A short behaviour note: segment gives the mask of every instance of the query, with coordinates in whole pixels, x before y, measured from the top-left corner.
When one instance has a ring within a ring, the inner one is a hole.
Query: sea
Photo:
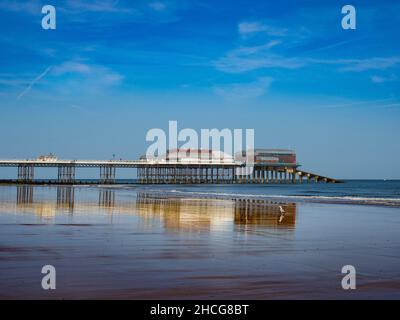
[[[121,186],[116,186],[116,188],[134,188],[156,192],[165,193],[176,196],[182,196],[226,198],[267,199],[272,199],[285,201],[310,202],[348,203],[372,205],[400,206],[400,180],[345,180],[341,183],[335,183],[271,184],[247,184],[233,185],[229,184],[213,185],[153,185],[133,187],[127,184],[123,186],[123,183],[132,183],[132,181],[126,180],[120,180]]]

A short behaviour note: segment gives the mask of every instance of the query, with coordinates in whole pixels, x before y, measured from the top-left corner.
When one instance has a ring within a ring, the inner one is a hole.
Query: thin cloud
[[[278,28],[262,23],[264,22],[257,21],[254,21],[250,22],[242,22],[238,24],[238,33],[243,37],[245,37],[260,33],[262,33],[266,34],[270,36],[285,36],[287,31],[287,30],[282,28]]]
[[[147,5],[152,9],[156,11],[164,11],[166,9],[166,5],[164,3],[160,2],[152,2]]]
[[[393,74],[387,77],[386,77],[375,75],[371,77],[371,81],[374,83],[378,83],[376,84],[382,83],[394,81],[396,81],[399,79]]]
[[[214,88],[214,92],[225,99],[231,101],[235,101],[249,99],[253,99],[261,96],[265,94],[268,90],[270,86],[273,81],[273,79],[269,77],[261,77],[257,81],[248,83],[235,83],[217,87]]]
[[[17,87],[21,86],[22,84],[26,84],[26,81],[23,81],[19,79],[13,79],[3,78],[1,79],[0,80],[0,85],[8,86],[12,86]]]
[[[114,19],[135,22],[167,23],[181,19],[178,11],[194,4],[189,4],[182,2],[168,2],[167,4],[163,1],[154,1],[150,2],[144,1],[97,0],[90,1],[80,0],[66,0],[61,3],[56,5],[57,12],[61,12],[66,20],[70,22],[89,23],[95,21],[98,26],[101,20],[114,21]],[[9,11],[15,13],[20,13],[32,15],[40,15],[43,3],[37,0],[28,1],[6,0],[0,0],[0,10]],[[90,20],[88,17],[90,14]]]
[[[47,75],[51,76],[52,80],[56,81],[49,83],[50,86],[59,79],[64,80],[66,76],[68,80],[64,83],[63,87],[67,86],[74,87],[79,84],[78,88],[83,88],[81,87],[100,89],[112,86],[117,85],[123,81],[124,77],[120,74],[104,66],[92,64],[88,64],[77,61],[67,61],[58,65],[49,67],[32,81],[29,84],[18,96],[17,101],[30,92],[34,85],[44,78]],[[17,83],[16,81],[11,83]],[[52,88],[58,88],[53,86]]]
[[[70,9],[73,10],[85,11],[94,12],[129,12],[130,10],[129,8],[119,7],[119,0],[102,0],[90,1],[72,0],[68,0],[66,4],[66,10]]]
[[[281,43],[277,40],[273,40],[264,45],[249,47],[240,47],[229,52],[223,57],[213,62],[214,66],[221,71],[231,73],[240,73],[265,68],[281,68],[292,69],[302,67],[306,62],[296,58],[287,58],[273,53],[269,50]]]
[[[336,42],[331,44],[320,47],[305,51],[304,53],[317,52],[324,51],[339,47],[343,46],[361,39],[363,39],[366,37],[361,37],[357,39],[351,39],[343,41]]]
[[[333,60],[332,63],[344,64],[347,65],[340,70],[347,71],[355,71],[357,72],[371,70],[382,70],[387,69],[396,65],[400,63],[400,57],[376,57],[372,58],[364,59],[359,59],[337,60],[338,61]]]
[[[67,61],[57,66],[55,66],[52,73],[57,76],[69,74],[73,74],[77,75],[82,76],[88,79],[91,78],[97,82],[101,82],[104,84],[117,84],[123,80],[123,76],[117,73],[106,67],[100,65],[88,64],[82,62],[76,61]]]
[[[119,6],[120,0],[96,0],[92,1],[72,0],[68,0],[62,5],[57,5],[55,9],[61,10],[65,12],[72,13],[90,12],[99,13],[99,12],[106,13],[126,13],[135,12],[133,8]],[[41,9],[44,4],[37,0],[26,1],[8,0],[2,0],[0,3],[0,9],[13,12],[21,12],[27,14],[36,15],[41,14]]]
[[[226,55],[214,61],[213,64],[216,69],[228,73],[242,73],[260,69],[273,68],[292,69],[299,68],[311,65],[331,65],[336,66],[338,71],[353,72],[361,72],[371,70],[385,70],[397,66],[400,62],[400,56],[386,57],[376,57],[361,59],[317,59],[310,57],[291,57],[287,54],[277,52],[273,49],[283,42],[279,39],[270,41],[265,44],[250,47],[248,46],[240,46],[232,50],[228,51]],[[251,23],[239,23],[238,28],[240,36],[248,34],[270,31],[269,27],[258,22]],[[317,49],[308,52],[325,50],[346,44],[349,41],[342,41]],[[375,78],[371,81],[378,82],[384,80],[379,78]],[[287,43],[290,39],[285,38]]]
[[[88,74],[92,71],[90,66],[86,64],[80,62],[72,61],[67,61],[55,67],[54,68],[53,72],[57,75],[59,75],[69,73]]]
[[[400,107],[400,103],[393,103],[391,104],[381,105],[378,107],[385,108],[396,108]]]
[[[310,55],[314,52],[319,52],[339,47],[363,38],[351,39],[337,42],[318,48],[303,52],[301,56],[291,56],[287,50],[290,46],[298,41],[298,34],[294,34],[286,29],[275,27],[267,24],[261,21],[249,21],[238,23],[238,28],[239,40],[243,43],[247,42],[247,36],[263,34],[263,37],[259,37],[255,40],[265,42],[265,35],[269,36],[269,42],[257,46],[239,46],[229,51],[223,56],[213,61],[213,65],[217,70],[228,73],[243,73],[255,70],[276,68],[285,69],[294,69],[308,66],[319,65],[332,65],[337,71],[348,72],[361,72],[371,70],[384,70],[398,66],[400,63],[400,56],[385,57],[357,58],[347,58],[343,59],[339,58],[314,58]],[[371,79],[374,83],[379,83],[390,80],[380,77],[375,77]],[[271,36],[275,36],[276,39],[271,40]],[[307,52],[310,56],[304,56]],[[312,37],[309,34],[307,38]]]
[[[0,9],[3,10],[14,12],[20,12],[28,14],[40,14],[41,12],[42,5],[36,0],[28,1],[6,0],[2,0],[0,3]]]
[[[281,41],[279,40],[273,40],[264,44],[256,46],[245,46],[239,47],[238,49],[234,49],[237,54],[255,54],[260,52],[264,50],[267,50],[280,44],[281,44]]]
[[[379,105],[383,102],[389,102],[397,99],[395,98],[386,98],[382,99],[373,100],[365,101],[353,101],[345,103],[339,104],[335,104],[327,105],[324,107],[331,108],[343,108],[357,106]]]
[[[285,36],[287,34],[287,30],[282,28],[273,27],[260,21],[254,21],[250,22],[242,22],[238,24],[238,33],[241,38],[245,38],[251,35],[259,34],[263,34],[264,44],[253,46],[240,46],[232,50],[228,51],[226,55],[214,61],[213,64],[217,70],[229,73],[241,73],[249,71],[267,68],[277,68],[294,69],[304,66],[306,62],[298,58],[286,57],[271,50],[282,43],[281,37]],[[275,36],[279,38],[271,40],[265,41],[265,36]]]

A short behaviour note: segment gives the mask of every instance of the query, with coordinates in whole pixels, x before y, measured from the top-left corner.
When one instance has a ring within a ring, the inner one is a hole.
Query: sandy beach
[[[398,208],[383,206],[284,201],[242,198],[217,199],[157,193],[144,188],[48,187],[0,186],[0,299],[246,299],[359,299],[400,299],[400,217]],[[57,269],[57,290],[46,291],[41,288],[41,266],[51,264]],[[341,268],[345,265],[354,265],[357,271],[357,290],[343,290]]]

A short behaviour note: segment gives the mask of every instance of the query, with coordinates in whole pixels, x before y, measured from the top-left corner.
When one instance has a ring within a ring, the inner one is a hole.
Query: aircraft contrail
[[[18,100],[25,95],[32,89],[33,85],[34,85],[44,77],[50,71],[51,67],[52,66],[48,67],[47,67],[44,72],[43,72],[34,79],[18,96],[17,99]]]

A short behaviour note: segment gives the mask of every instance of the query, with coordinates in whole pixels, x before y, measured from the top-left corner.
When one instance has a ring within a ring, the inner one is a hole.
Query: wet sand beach
[[[317,299],[358,299],[400,299],[400,209],[396,207],[369,205],[320,203],[281,198],[277,200],[243,197],[204,197],[188,194],[162,192],[142,187],[131,188],[47,186],[0,186],[0,299]],[[54,265],[57,273],[57,289],[48,291],[41,289],[42,265]],[[343,290],[341,286],[343,265],[354,265],[357,271],[357,290]]]

